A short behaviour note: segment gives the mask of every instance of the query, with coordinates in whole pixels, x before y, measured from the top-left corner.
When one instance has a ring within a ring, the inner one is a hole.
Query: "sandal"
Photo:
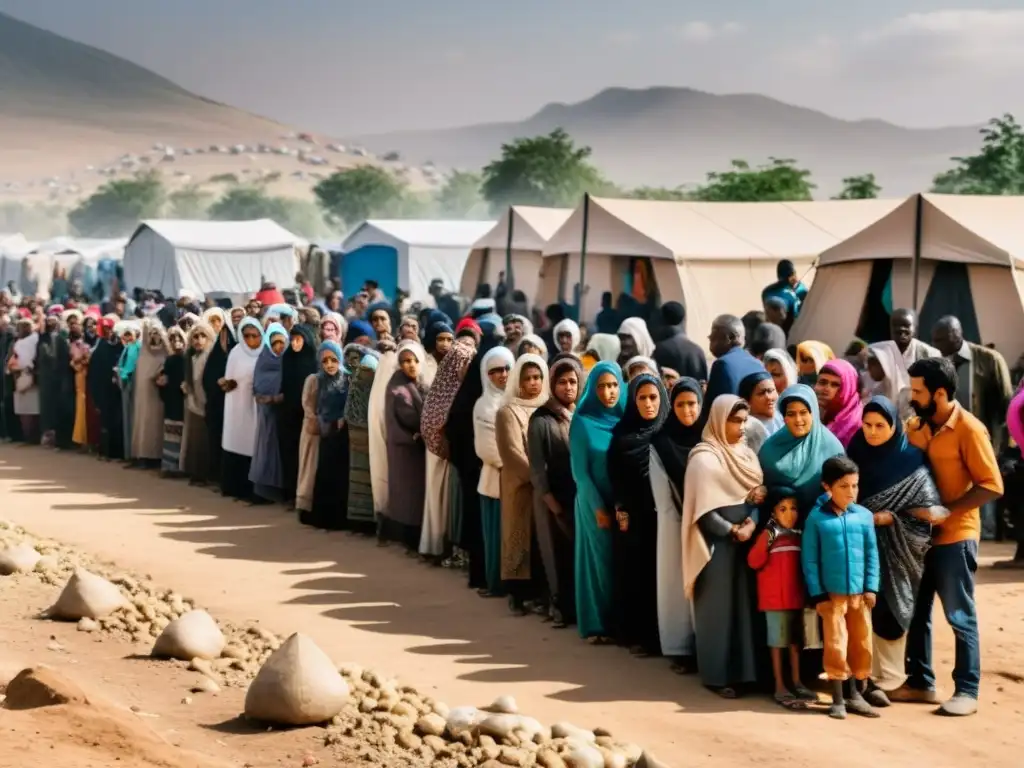
[[[817,693],[800,684],[793,686],[792,691],[799,700],[807,702],[817,702],[819,699]]]
[[[788,692],[784,692],[774,694],[774,701],[785,709],[792,711],[802,711],[808,708],[806,701],[802,701],[792,694]]]
[[[739,695],[735,689],[729,686],[725,686],[714,690],[715,693],[724,699],[738,699]]]
[[[696,666],[693,660],[687,657],[680,657],[671,661],[670,667],[670,671],[678,675],[688,675],[693,674],[697,671]]]

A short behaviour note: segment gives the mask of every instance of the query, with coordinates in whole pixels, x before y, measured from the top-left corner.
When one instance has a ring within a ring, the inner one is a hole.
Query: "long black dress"
[[[202,382],[206,400],[206,421],[210,467],[207,477],[220,478],[223,472],[222,461],[223,452],[222,443],[224,421],[225,393],[217,383],[225,375],[228,355],[237,342],[226,324],[212,348],[203,373]]]
[[[40,399],[40,429],[45,439],[51,439],[56,447],[64,449],[71,448],[74,423],[75,392],[74,385],[74,373],[70,366],[70,347],[65,336],[59,332],[43,333],[39,341],[37,363],[38,382]]]
[[[11,441],[20,441],[21,437],[20,422],[14,411],[14,383],[13,376],[7,371],[7,363],[17,336],[9,326],[0,332],[0,376],[0,439]]]
[[[100,430],[99,453],[101,457],[113,460],[120,460],[124,458],[122,419],[121,388],[114,381],[114,369],[117,365],[122,353],[123,347],[119,339],[113,336],[112,340],[100,340],[91,356],[86,381],[87,390],[100,416]]]
[[[302,395],[304,384],[308,376],[316,372],[317,366],[316,342],[312,329],[305,325],[296,325],[291,332],[291,336],[301,336],[303,340],[303,349],[296,353],[290,346],[284,353],[282,365],[282,399],[277,412],[279,441],[283,480],[283,494],[286,501],[294,501],[298,482],[300,445],[304,418]]]

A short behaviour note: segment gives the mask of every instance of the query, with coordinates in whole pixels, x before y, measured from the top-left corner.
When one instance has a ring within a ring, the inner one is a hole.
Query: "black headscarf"
[[[283,396],[283,405],[290,409],[302,409],[301,401],[303,388],[306,380],[309,376],[317,372],[318,366],[316,341],[313,330],[305,324],[294,325],[290,332],[290,336],[300,336],[303,341],[303,349],[296,353],[289,345],[283,355],[281,392]]]
[[[203,373],[202,381],[207,403],[207,416],[213,415],[215,419],[223,417],[225,394],[217,382],[225,376],[228,355],[237,342],[230,326],[230,319],[222,327],[219,337],[215,339]],[[226,349],[222,348],[222,342],[226,339]]]
[[[644,372],[629,383],[624,415],[612,431],[610,471],[617,502],[628,508],[635,505],[639,508],[653,507],[653,496],[650,489],[649,477],[650,463],[650,448],[654,437],[665,423],[669,409],[668,396],[660,379]],[[655,384],[660,394],[659,411],[654,419],[646,420],[642,417],[636,404],[636,396],[641,386]]]
[[[469,365],[450,408],[444,430],[451,452],[450,457],[460,472],[467,471],[471,472],[480,462],[475,451],[474,440],[473,412],[476,401],[483,395],[483,385],[480,369],[484,355],[493,348],[501,345],[502,339],[492,328],[484,332],[476,353]]]
[[[749,402],[758,384],[763,381],[773,379],[772,375],[766,370],[762,371],[756,371],[747,375],[740,381],[737,394],[740,398]]]
[[[907,478],[926,462],[922,450],[910,445],[896,406],[885,396],[873,396],[864,407],[863,414],[874,413],[881,415],[894,429],[893,435],[882,445],[872,446],[867,443],[862,430],[856,431],[847,449],[847,456],[857,464],[860,471],[860,499],[867,499]]]
[[[703,404],[703,392],[699,382],[689,377],[683,377],[676,381],[668,398],[669,407],[672,411],[676,400],[683,392],[690,392],[697,396],[698,417],[691,426],[684,426],[672,412],[668,415],[663,426],[654,437],[652,443],[663,465],[670,480],[674,485],[679,495],[680,504],[683,497],[685,474],[689,453],[702,439],[699,414]]]

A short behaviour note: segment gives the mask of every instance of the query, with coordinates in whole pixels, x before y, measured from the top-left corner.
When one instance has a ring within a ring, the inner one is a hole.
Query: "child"
[[[822,485],[825,491],[807,518],[802,541],[802,567],[807,588],[823,622],[825,672],[831,684],[833,701],[828,715],[836,719],[845,719],[848,707],[854,714],[878,718],[878,713],[863,697],[872,668],[872,634],[871,611],[875,604],[881,578],[873,515],[865,508],[856,503],[860,469],[847,456],[836,456],[825,461],[822,471]],[[854,679],[850,686],[850,697],[844,701],[843,684],[852,674]]]
[[[816,694],[804,686],[800,679],[800,654],[803,644],[803,621],[804,593],[802,572],[800,531],[796,528],[798,513],[795,490],[787,487],[770,488],[765,504],[770,516],[768,524],[757,538],[748,555],[748,565],[757,572],[758,606],[765,616],[775,684],[774,700],[786,709],[805,710],[809,701],[817,701]],[[792,691],[786,685],[783,668],[783,652],[789,650]]]

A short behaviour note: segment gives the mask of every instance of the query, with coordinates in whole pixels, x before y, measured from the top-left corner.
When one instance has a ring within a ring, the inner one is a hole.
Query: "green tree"
[[[632,199],[643,200],[668,201],[682,201],[692,199],[693,192],[680,187],[674,188],[667,188],[643,186],[633,189],[628,192],[628,197]]]
[[[479,174],[461,171],[455,171],[436,194],[436,205],[438,214],[458,218],[469,218],[486,215],[486,206],[480,194],[481,178]]]
[[[213,198],[212,194],[204,190],[199,185],[191,184],[169,193],[167,215],[173,219],[200,220],[207,218],[207,211]]]
[[[288,214],[288,206],[283,199],[268,195],[260,186],[237,186],[230,189],[210,207],[208,212],[210,219],[218,221],[243,221],[268,218],[283,224]]]
[[[799,201],[811,200],[815,186],[810,180],[810,171],[797,167],[795,160],[771,158],[767,164],[755,167],[742,160],[733,160],[729,170],[707,173],[707,183],[693,190],[693,199],[710,202],[744,202]]]
[[[141,220],[159,217],[167,196],[160,174],[155,171],[148,171],[136,175],[133,179],[114,180],[105,184],[68,214],[69,222],[78,235],[88,237],[119,237],[131,233]]]
[[[483,170],[481,192],[495,214],[513,204],[555,207],[575,207],[585,193],[599,194],[608,193],[613,187],[589,161],[592,151],[588,146],[577,147],[571,137],[560,127],[547,135],[528,138],[520,138],[501,146],[501,157],[491,162]]]
[[[332,216],[351,228],[369,217],[387,215],[396,205],[400,205],[406,191],[406,186],[387,171],[379,167],[366,165],[337,172],[317,184],[313,191],[321,206]]]
[[[881,189],[873,173],[849,177],[843,179],[843,190],[832,199],[842,200],[874,199],[879,197]]]
[[[1024,130],[1011,113],[994,119],[981,129],[982,144],[978,153],[971,156],[951,158],[956,166],[934,177],[932,191],[951,194],[996,195],[1024,195]]]

